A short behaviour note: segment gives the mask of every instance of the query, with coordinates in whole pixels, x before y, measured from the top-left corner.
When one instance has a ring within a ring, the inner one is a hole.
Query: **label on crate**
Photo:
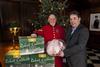
[[[52,56],[46,55],[48,54],[40,53],[42,54],[38,54],[30,55],[30,60],[33,65],[34,63],[34,67],[36,66],[39,67],[55,67],[54,62],[54,57]]]
[[[40,36],[39,36],[35,38],[34,38],[30,36],[19,36],[19,41],[20,51],[20,55],[26,55],[31,54],[44,53],[44,38]]]
[[[30,63],[30,56],[28,55],[22,55],[21,57],[17,58],[12,58],[14,57],[10,55],[6,55],[5,58],[5,63],[8,64],[19,64],[26,63]]]

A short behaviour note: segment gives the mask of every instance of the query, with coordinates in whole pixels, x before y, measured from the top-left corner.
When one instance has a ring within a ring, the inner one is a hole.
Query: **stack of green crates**
[[[8,55],[5,56],[5,59],[6,67],[55,67],[54,62],[54,57],[52,56],[47,55],[44,50],[44,38],[40,36],[36,37],[37,38],[33,38],[30,36],[19,36],[19,41],[20,53],[20,57],[16,58],[14,58],[11,54],[10,56],[8,52]]]

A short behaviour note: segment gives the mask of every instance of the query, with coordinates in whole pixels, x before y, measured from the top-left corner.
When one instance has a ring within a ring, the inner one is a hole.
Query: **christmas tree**
[[[47,20],[48,15],[51,13],[55,14],[59,17],[57,17],[58,21],[57,20],[58,24],[59,24],[63,26],[66,26],[67,20],[67,16],[64,15],[64,9],[68,6],[64,5],[67,3],[67,0],[64,1],[60,0],[39,0],[40,2],[40,6],[39,4],[40,8],[40,12],[38,14],[37,18],[33,19],[34,28],[37,29],[38,29],[44,25],[48,23]]]

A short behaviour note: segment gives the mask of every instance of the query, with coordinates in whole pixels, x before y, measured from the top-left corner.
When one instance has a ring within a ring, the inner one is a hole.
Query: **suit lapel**
[[[77,35],[77,31],[78,33],[81,26],[81,24],[80,24],[73,33],[72,35],[71,33],[72,29],[70,28],[69,34],[69,38],[67,39],[71,40],[75,35],[76,33]]]
[[[72,31],[71,26],[68,31],[68,39],[67,37],[68,41],[72,38],[70,37],[72,37],[71,32]]]

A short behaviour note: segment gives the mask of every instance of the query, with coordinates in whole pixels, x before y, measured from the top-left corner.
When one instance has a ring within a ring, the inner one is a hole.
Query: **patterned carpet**
[[[88,65],[86,66],[91,67],[100,67],[100,49],[92,49],[88,48],[87,51],[88,55],[87,56],[88,59],[87,60]]]

